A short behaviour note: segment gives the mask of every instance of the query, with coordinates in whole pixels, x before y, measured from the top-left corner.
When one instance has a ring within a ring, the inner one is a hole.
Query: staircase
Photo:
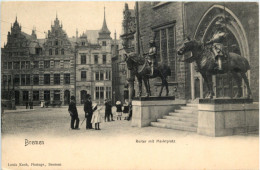
[[[180,109],[176,109],[174,112],[170,112],[169,115],[165,116],[164,115],[162,119],[157,119],[157,122],[151,122],[151,126],[156,127],[173,129],[178,130],[189,131],[193,132],[197,132],[198,120],[198,104],[190,103],[189,103],[185,106],[181,106]]]

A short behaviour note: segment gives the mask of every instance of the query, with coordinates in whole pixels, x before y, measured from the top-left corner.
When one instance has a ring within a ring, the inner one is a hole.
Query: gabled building
[[[62,28],[62,25],[57,17],[56,18],[48,33],[46,39],[37,39],[36,31],[33,28],[31,36],[21,31],[22,27],[18,23],[17,19],[11,28],[11,32],[8,33],[8,38],[7,43],[4,47],[1,59],[2,61],[2,90],[3,94],[2,98],[10,99],[14,96],[16,105],[22,105],[28,101],[32,101],[36,104],[38,104],[43,100],[47,102],[61,101],[64,104],[68,104],[70,100],[70,96],[74,94],[74,87],[75,83],[74,76],[75,75],[74,66],[75,56],[74,49],[66,33]],[[11,96],[10,93],[14,93]]]
[[[98,103],[104,103],[104,100],[107,98],[111,99],[112,95],[112,67],[111,62],[112,50],[112,46],[114,43],[110,35],[111,33],[108,28],[106,23],[105,12],[104,10],[104,18],[102,28],[99,30],[87,30],[80,35],[80,37],[76,36],[77,41],[76,52],[76,99],[78,104],[83,104],[85,99],[86,94],[90,94],[92,97],[92,101]]]

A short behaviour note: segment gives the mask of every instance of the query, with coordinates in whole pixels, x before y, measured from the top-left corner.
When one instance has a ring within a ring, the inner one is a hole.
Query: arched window
[[[56,48],[55,51],[55,55],[58,55],[58,48]]]
[[[52,49],[49,49],[49,55],[52,55]]]
[[[61,54],[64,55],[64,49],[61,49]]]

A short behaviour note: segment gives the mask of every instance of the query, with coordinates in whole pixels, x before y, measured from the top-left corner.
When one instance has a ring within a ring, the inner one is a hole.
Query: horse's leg
[[[150,88],[149,77],[147,80],[148,93],[150,97],[151,96],[151,92]]]
[[[242,78],[243,77],[239,76],[239,73],[233,72],[231,72],[236,81],[238,89],[238,91],[235,96],[234,98],[240,98],[242,95],[242,87],[241,86],[242,82]]]
[[[161,76],[162,83],[159,95],[160,98],[164,87],[164,80]]]
[[[166,96],[168,96],[169,92],[168,85],[168,81],[165,79],[166,92]]]
[[[212,75],[205,74],[201,74],[207,86],[208,91],[206,97],[204,98],[213,98],[214,94],[212,84]]]
[[[137,76],[139,88],[139,92],[138,97],[141,97],[142,95],[142,77],[141,76]]]
[[[148,83],[149,79],[145,78],[143,80],[145,85],[146,91],[146,97],[150,96],[149,95],[149,90]]]
[[[250,98],[252,93],[251,94],[251,89],[250,88],[248,79],[246,75],[246,74],[241,72],[241,75],[244,80],[245,83],[247,87],[247,93],[248,91],[247,98]]]

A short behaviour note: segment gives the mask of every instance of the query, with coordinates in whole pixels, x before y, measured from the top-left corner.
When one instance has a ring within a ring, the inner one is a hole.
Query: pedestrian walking
[[[84,104],[84,109],[86,121],[86,129],[92,129],[91,118],[92,120],[93,111],[95,111],[92,106],[91,96],[88,94],[86,96],[86,100]]]
[[[71,129],[79,129],[79,121],[77,109],[76,105],[75,96],[71,96],[71,102],[70,102],[68,110],[70,114],[71,118]],[[76,120],[76,124],[74,128],[74,126]]]
[[[102,109],[102,105],[101,107],[98,107],[96,103],[92,105],[94,106],[93,107],[95,111],[94,111],[91,122],[93,124],[95,124],[95,130],[101,130],[100,127],[101,119],[102,119],[100,111]]]
[[[110,121],[110,115],[111,117],[111,121],[115,121],[113,119],[112,109],[112,105],[110,100],[109,99],[105,99],[105,121]]]
[[[121,120],[122,114],[122,106],[120,101],[117,101],[116,104],[116,110],[117,120],[121,119],[119,120]]]

